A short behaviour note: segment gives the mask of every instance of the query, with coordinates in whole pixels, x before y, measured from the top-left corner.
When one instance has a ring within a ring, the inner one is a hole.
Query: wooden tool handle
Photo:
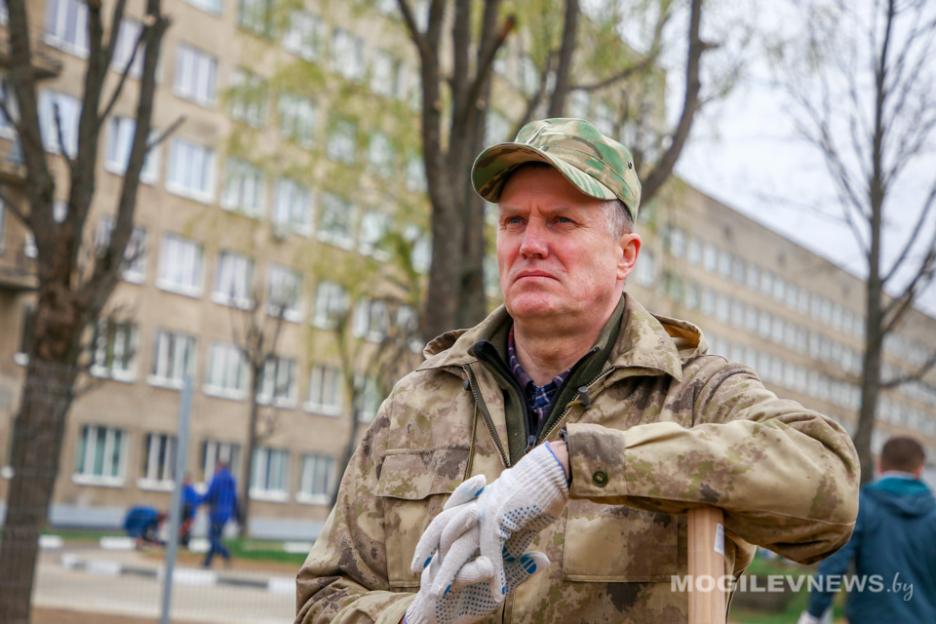
[[[726,606],[725,583],[722,579],[726,574],[724,562],[724,540],[723,511],[713,507],[700,507],[688,511],[688,571],[690,582],[688,620],[689,624],[724,624],[726,620]]]

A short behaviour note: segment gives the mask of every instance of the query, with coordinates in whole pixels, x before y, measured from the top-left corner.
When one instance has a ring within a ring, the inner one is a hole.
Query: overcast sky
[[[762,1],[747,5],[755,7],[756,34],[749,48],[750,58],[744,78],[727,99],[711,106],[693,129],[692,138],[677,167],[677,173],[705,192],[859,275],[864,275],[863,262],[850,230],[844,223],[832,217],[841,214],[834,187],[817,152],[798,139],[787,108],[788,102],[783,93],[771,86],[771,73],[759,54],[764,40],[775,24],[793,21],[777,14],[779,3]],[[892,257],[908,234],[928,185],[936,174],[936,157],[931,150],[903,180],[889,212],[885,238],[885,255]],[[932,315],[936,315],[936,287],[930,286],[919,304]]]

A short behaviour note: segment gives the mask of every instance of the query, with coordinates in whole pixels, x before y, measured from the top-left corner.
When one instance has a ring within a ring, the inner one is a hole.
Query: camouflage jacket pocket
[[[678,552],[679,530],[677,517],[670,514],[646,511],[623,506],[598,504],[585,500],[572,500],[568,506],[562,567],[564,579],[577,581],[628,582],[654,582],[669,581],[671,576],[680,573]]]
[[[381,499],[383,508],[388,581],[392,588],[413,588],[419,586],[419,576],[410,571],[410,564],[417,542],[431,519],[440,512],[450,493],[463,481],[468,459],[468,448],[444,448],[428,450],[413,450],[407,449],[389,450],[384,458],[377,483],[377,494]]]

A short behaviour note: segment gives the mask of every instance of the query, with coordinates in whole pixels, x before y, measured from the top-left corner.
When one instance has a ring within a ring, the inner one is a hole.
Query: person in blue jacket
[[[846,601],[846,614],[849,624],[879,623],[900,624],[936,623],[936,500],[932,492],[920,478],[925,465],[925,451],[920,443],[909,437],[892,437],[883,446],[879,460],[880,478],[863,487],[860,494],[859,511],[853,534],[849,542],[819,565],[817,576],[843,579],[850,565],[854,563],[854,583],[865,582],[863,589],[853,584]],[[807,611],[800,616],[799,624],[817,624],[831,604],[835,593],[824,583],[821,591],[811,591]]]
[[[210,546],[202,565],[206,568],[211,567],[212,560],[215,554],[221,555],[226,564],[230,564],[230,554],[226,547],[222,544],[221,539],[225,525],[233,517],[238,516],[238,507],[236,481],[230,472],[226,463],[221,462],[217,466],[215,473],[201,502],[208,505],[210,526],[209,531]]]

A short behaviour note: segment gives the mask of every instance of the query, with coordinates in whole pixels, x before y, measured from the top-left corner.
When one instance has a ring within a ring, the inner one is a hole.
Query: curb
[[[293,594],[295,590],[295,579],[291,577],[271,577],[267,579],[257,579],[193,568],[176,568],[173,574],[173,584],[200,587],[231,587],[251,589],[280,594]],[[132,576],[157,580],[164,578],[164,568],[122,564],[118,562],[106,560],[84,559],[72,553],[64,553],[61,558],[62,565],[67,569],[100,576]]]

